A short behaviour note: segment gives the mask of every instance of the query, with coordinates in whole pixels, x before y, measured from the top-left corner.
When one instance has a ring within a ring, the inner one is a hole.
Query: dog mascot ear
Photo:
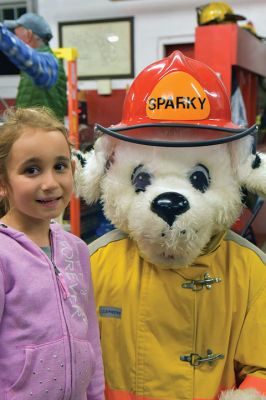
[[[100,199],[101,193],[101,179],[105,172],[107,161],[111,155],[112,151],[112,145],[108,137],[100,137],[96,142],[94,149],[86,153],[81,152],[76,150],[73,150],[72,157],[75,161],[76,166],[75,175],[75,193],[82,198],[89,204],[92,204]]]
[[[232,158],[234,165],[234,167],[239,177],[239,181],[240,185],[246,188],[247,190],[264,198],[266,197],[266,155],[262,153],[254,151],[254,138],[248,137],[244,140],[240,141],[232,142],[231,146],[232,152]]]
[[[73,155],[77,165],[75,174],[76,192],[90,204],[100,199],[107,217],[116,228],[89,245],[97,309],[100,326],[106,385],[106,399],[163,400],[167,399],[192,400],[261,400],[266,398],[266,256],[262,251],[230,229],[241,214],[243,207],[243,192],[251,192],[262,197],[266,197],[266,155],[253,151],[257,127],[243,128],[232,123],[229,99],[222,83],[214,71],[198,61],[188,58],[178,51],[147,67],[135,78],[125,98],[122,122],[108,128],[97,124],[97,132],[103,135],[97,139],[93,150],[84,154],[76,150]]]

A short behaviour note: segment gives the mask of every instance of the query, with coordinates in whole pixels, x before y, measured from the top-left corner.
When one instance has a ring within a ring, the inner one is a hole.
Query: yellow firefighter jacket
[[[266,395],[266,255],[249,242],[230,231],[212,239],[204,255],[200,256],[191,267],[179,269],[161,269],[140,258],[136,244],[125,235],[118,231],[113,231],[99,239],[90,246],[92,269],[100,328],[106,383],[106,399],[111,400],[148,400],[153,399],[176,400],[192,400],[218,399],[220,391],[236,387],[254,387]]]

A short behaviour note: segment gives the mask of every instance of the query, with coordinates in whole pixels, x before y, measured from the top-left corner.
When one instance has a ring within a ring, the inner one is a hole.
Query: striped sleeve
[[[28,74],[36,85],[45,89],[51,88],[57,80],[59,67],[57,58],[53,54],[39,51],[30,47],[18,38],[4,26],[0,24],[0,49],[16,67]]]

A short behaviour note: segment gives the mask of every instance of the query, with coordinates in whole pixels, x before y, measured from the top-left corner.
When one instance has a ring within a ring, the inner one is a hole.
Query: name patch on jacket
[[[101,317],[114,318],[121,318],[122,310],[121,308],[114,307],[100,306],[99,309],[99,313]]]

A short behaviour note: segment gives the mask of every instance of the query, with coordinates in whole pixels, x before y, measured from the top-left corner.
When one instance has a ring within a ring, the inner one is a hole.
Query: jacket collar
[[[226,231],[223,231],[213,236],[209,242],[203,250],[201,255],[189,266],[182,268],[174,269],[172,270],[185,279],[197,279],[202,277],[205,273],[210,271],[210,268],[212,264],[212,260],[216,253],[216,250],[220,247],[223,240],[226,234]]]

